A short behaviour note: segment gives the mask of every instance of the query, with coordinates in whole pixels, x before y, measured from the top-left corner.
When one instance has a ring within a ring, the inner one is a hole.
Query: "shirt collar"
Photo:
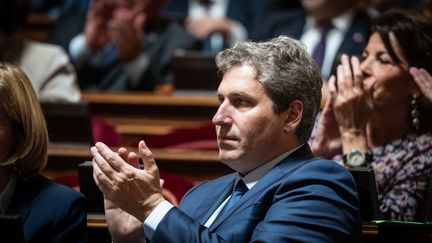
[[[345,32],[348,30],[355,13],[353,9],[350,9],[346,11],[335,17],[331,20],[333,27],[343,32]],[[315,20],[312,16],[308,15],[306,18],[305,26],[304,27],[304,31],[317,28]]]
[[[10,202],[12,199],[15,190],[16,184],[16,180],[17,182],[15,175],[12,174],[12,175],[8,183],[2,192],[0,192],[0,214],[5,214],[7,209],[8,209]]]
[[[241,179],[245,183],[249,190],[266,174],[275,166],[303,145],[303,144],[290,150],[280,155],[259,167],[255,169],[246,175],[242,177],[241,175],[237,173],[236,176],[236,183]]]

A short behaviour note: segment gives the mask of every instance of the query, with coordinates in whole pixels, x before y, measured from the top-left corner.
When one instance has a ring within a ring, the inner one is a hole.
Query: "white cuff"
[[[75,65],[80,66],[83,62],[85,60],[89,57],[91,56],[92,52],[87,46],[85,38],[85,35],[82,33],[73,38],[70,42],[69,47],[69,53],[71,58]]]
[[[145,220],[143,225],[145,234],[147,238],[151,241],[152,236],[158,225],[164,217],[168,212],[168,211],[174,207],[172,204],[165,200],[159,204],[158,205]]]

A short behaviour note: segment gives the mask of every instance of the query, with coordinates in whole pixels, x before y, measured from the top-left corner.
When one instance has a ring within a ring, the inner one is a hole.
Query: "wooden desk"
[[[45,14],[30,14],[28,18],[27,23],[24,27],[24,34],[28,37],[34,40],[45,42],[47,41],[54,24],[54,22],[50,17],[49,15]]]
[[[195,182],[211,179],[230,173],[231,169],[218,160],[218,151],[202,150],[189,150],[167,149],[151,149],[155,157],[158,166],[160,170],[174,173],[178,175],[181,175]],[[73,144],[50,144],[48,151],[49,158],[44,174],[48,176],[57,175],[73,171],[77,171],[78,164],[92,159],[89,146]],[[136,148],[127,148],[131,151],[136,151]]]
[[[210,123],[213,116],[217,110],[219,103],[215,94],[205,93],[193,93],[173,95],[156,95],[151,93],[141,92],[123,92],[119,93],[97,92],[84,92],[82,95],[82,100],[88,103],[90,111],[92,115],[104,118],[107,122],[113,124],[117,129],[121,135],[125,146],[129,145],[146,135],[162,135],[170,133],[176,129],[183,128],[188,128],[204,126]]]
[[[196,118],[211,118],[217,110],[219,103],[215,94],[203,93],[172,95],[160,95],[144,92],[123,92],[119,93],[97,92],[84,92],[82,95],[82,100],[90,104],[92,114],[113,117],[173,117]]]

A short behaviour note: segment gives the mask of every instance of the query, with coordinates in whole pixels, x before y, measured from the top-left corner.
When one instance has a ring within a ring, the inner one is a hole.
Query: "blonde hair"
[[[12,126],[12,134],[16,140],[12,147],[12,150],[6,158],[0,162],[0,166],[8,168],[22,178],[28,178],[39,174],[46,164],[47,160],[48,134],[43,113],[35,92],[29,79],[24,72],[17,67],[9,64],[0,64],[0,106],[4,111]]]

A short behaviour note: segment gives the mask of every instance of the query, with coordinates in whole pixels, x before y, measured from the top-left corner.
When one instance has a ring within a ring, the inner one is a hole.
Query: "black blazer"
[[[335,56],[330,74],[335,74],[337,66],[340,62],[340,58],[342,54],[354,55],[358,56],[362,54],[364,47],[366,46],[369,35],[369,30],[372,19],[366,12],[357,12],[353,18],[350,26]],[[277,13],[264,24],[259,39],[263,40],[279,36],[280,35],[285,35],[296,39],[300,39],[306,22],[307,13],[303,10],[296,10],[289,12]]]
[[[20,215],[23,224],[23,228],[26,242],[85,242],[86,234],[86,201],[83,195],[77,192],[72,189],[56,183],[42,176],[38,176],[24,182],[18,179],[14,194],[6,214],[11,214]]]

